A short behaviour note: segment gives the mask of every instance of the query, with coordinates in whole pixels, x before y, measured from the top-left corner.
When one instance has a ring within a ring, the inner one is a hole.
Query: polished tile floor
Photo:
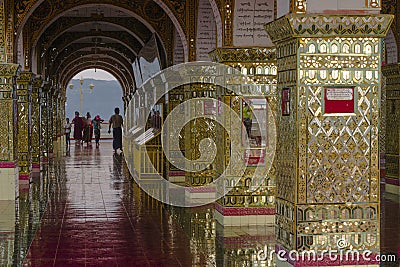
[[[132,183],[123,167],[123,157],[114,156],[109,143],[104,143],[100,149],[82,148],[72,148],[70,156],[65,159],[65,182],[49,205],[27,255],[24,266],[190,266],[192,261],[189,241],[179,224],[170,223],[164,213],[163,207],[150,199],[136,187]]]
[[[123,158],[113,155],[110,143],[102,143],[101,149],[72,147],[65,157],[58,158],[45,169],[41,176],[35,178],[31,188],[22,192],[19,201],[0,203],[0,266],[274,266],[273,261],[258,261],[253,257],[259,249],[274,249],[274,227],[222,227],[214,219],[212,206],[193,208],[172,208],[161,204],[150,198],[133,183],[123,163]],[[393,197],[382,198],[382,253],[396,253],[400,243],[399,198]],[[397,263],[384,266],[399,266]]]

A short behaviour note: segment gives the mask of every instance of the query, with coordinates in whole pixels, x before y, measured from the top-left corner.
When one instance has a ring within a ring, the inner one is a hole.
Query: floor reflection
[[[273,227],[254,226],[246,227],[225,227],[215,222],[213,205],[193,208],[175,208],[161,204],[147,195],[132,181],[121,157],[113,154],[110,143],[103,143],[100,149],[72,146],[69,154],[51,163],[43,171],[40,177],[35,178],[30,189],[22,193],[17,202],[0,202],[0,266],[197,266],[275,266],[274,258],[260,258],[259,251],[265,252],[268,256],[275,246]],[[400,243],[399,202],[388,197],[382,199],[382,253],[396,253]],[[384,265],[398,267],[398,263]]]
[[[59,177],[63,177],[59,172],[62,165],[60,164],[57,171],[54,169],[54,165],[47,165],[41,174],[35,174],[32,179],[30,186],[26,185],[20,186],[20,191],[18,201],[6,201],[0,202],[0,266],[21,266],[27,253],[28,248],[34,237],[40,223],[40,220],[46,209],[48,201],[52,195],[52,191],[58,183],[55,178],[56,172]]]

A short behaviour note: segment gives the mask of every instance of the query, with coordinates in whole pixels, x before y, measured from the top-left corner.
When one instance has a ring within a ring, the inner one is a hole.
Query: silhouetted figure
[[[162,122],[161,124],[162,119],[161,121],[160,111],[156,111],[156,112],[153,119],[153,128],[156,130],[161,130]]]
[[[246,130],[248,137],[251,138],[252,119],[252,109],[245,101],[243,109],[243,120]]]
[[[83,134],[83,139],[87,144],[87,146],[91,146],[92,136],[93,138],[93,127],[90,113],[88,112],[87,112]]]
[[[70,135],[72,126],[69,120],[69,118],[66,118],[66,123],[64,125],[64,130],[66,141],[66,145],[69,150],[70,147]]]
[[[113,129],[113,148],[115,153],[116,153],[118,149],[122,150],[122,133],[123,119],[121,115],[119,115],[120,111],[118,107],[114,109],[115,113],[115,114],[111,116],[110,120],[109,121],[109,128],[108,133],[112,132],[111,131],[111,126]]]
[[[97,115],[93,121],[94,136],[95,136],[96,147],[99,147],[100,134],[101,124],[104,120],[99,117],[101,116]]]
[[[82,133],[84,125],[84,123],[83,119],[79,116],[79,111],[78,113],[76,110],[74,120],[73,118],[72,122],[74,125],[74,134],[75,144],[79,146],[82,140]]]

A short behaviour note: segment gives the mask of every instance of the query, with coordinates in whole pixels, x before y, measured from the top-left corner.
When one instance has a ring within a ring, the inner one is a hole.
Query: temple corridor
[[[238,227],[223,227],[214,220],[213,206],[193,208],[173,208],[159,203],[146,195],[133,181],[124,165],[122,157],[113,155],[110,143],[104,142],[100,149],[75,147],[63,157],[55,158],[54,163],[50,162],[40,177],[35,179],[31,190],[23,193],[20,198],[19,221],[7,222],[17,226],[14,233],[0,229],[0,250],[3,255],[9,253],[8,257],[1,257],[0,266],[49,266],[275,266],[274,259],[257,260],[257,252],[265,247],[275,247],[273,226],[258,225]],[[381,249],[383,253],[397,253],[400,238],[399,209],[398,198],[385,194],[382,203],[382,217]],[[398,263],[382,263],[382,266],[398,266]],[[8,225],[0,221],[0,227]],[[14,234],[19,236],[14,240]]]

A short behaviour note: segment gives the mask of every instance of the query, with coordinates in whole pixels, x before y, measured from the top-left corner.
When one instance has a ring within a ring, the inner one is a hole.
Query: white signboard
[[[214,17],[213,10],[210,4],[209,0],[199,0],[198,13],[197,31],[196,44],[196,57],[198,61],[210,61],[208,53],[216,48],[216,25]]]
[[[182,63],[184,63],[184,49],[178,32],[176,31],[175,30],[174,37],[174,46],[173,63],[174,65]]]
[[[397,63],[398,61],[398,50],[396,40],[392,30],[390,29],[389,33],[388,34],[384,39],[385,44],[386,48],[386,52],[387,64]]]
[[[327,95],[327,100],[353,100],[353,89],[351,88],[327,88],[326,97]]]
[[[264,28],[264,25],[274,20],[274,15],[275,11],[274,0],[235,0],[234,14],[233,37],[233,45],[241,47],[256,46],[268,47],[273,45],[267,33]]]

